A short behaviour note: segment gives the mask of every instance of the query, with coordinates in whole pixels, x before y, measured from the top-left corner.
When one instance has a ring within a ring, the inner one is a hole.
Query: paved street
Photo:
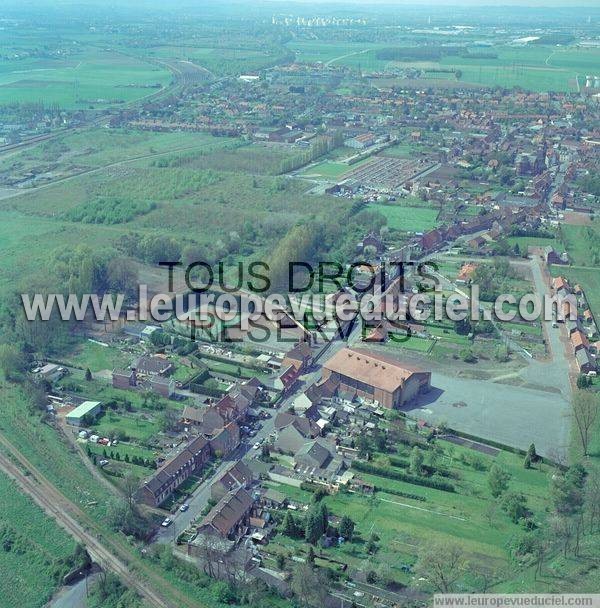
[[[239,459],[248,460],[256,457],[261,452],[252,448],[254,443],[267,438],[274,428],[274,420],[277,410],[265,408],[271,415],[271,417],[260,421],[261,427],[255,437],[245,438],[241,445],[220,464],[213,475],[198,486],[188,501],[189,509],[185,512],[178,511],[171,516],[173,523],[167,528],[160,527],[152,542],[163,543],[173,542],[191,523],[194,519],[198,518],[210,499],[210,487],[231,464]]]

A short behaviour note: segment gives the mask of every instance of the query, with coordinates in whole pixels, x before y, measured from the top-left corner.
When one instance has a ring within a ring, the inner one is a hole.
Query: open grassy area
[[[130,357],[126,355],[119,350],[108,346],[104,346],[90,341],[86,341],[75,347],[72,353],[61,359],[66,363],[69,363],[85,370],[89,368],[92,373],[104,370],[110,370],[123,368],[128,366],[130,362]]]
[[[573,285],[578,283],[582,286],[591,309],[596,319],[600,318],[600,269],[598,265],[598,239],[600,239],[600,223],[597,219],[591,226],[585,226],[561,224],[561,240],[563,247],[568,253],[571,264],[570,266],[552,266],[551,271],[553,276],[565,276]]]
[[[10,60],[5,59],[0,62],[0,103],[31,102],[36,103],[42,101],[47,104],[58,104],[64,108],[75,108],[104,107],[126,103],[155,93],[171,81],[171,76],[168,70],[139,59],[108,50],[90,47],[67,58],[41,59],[34,57]]]
[[[36,608],[44,606],[60,583],[60,574],[64,575],[69,569],[63,563],[74,553],[75,543],[54,521],[45,516],[41,509],[20,492],[19,488],[5,474],[0,474],[0,540],[3,548],[0,552],[0,591],[3,606],[19,606],[25,608]]]
[[[561,240],[565,249],[568,253],[572,264],[580,266],[591,266],[595,265],[594,257],[597,255],[598,241],[600,238],[600,221],[596,220],[591,226],[585,226],[565,224],[561,225]]]
[[[350,209],[351,201],[333,197],[304,195],[311,185],[302,180],[292,180],[270,175],[253,175],[254,170],[276,173],[275,159],[271,151],[260,146],[242,146],[236,141],[190,134],[183,139],[192,152],[148,158],[125,164],[112,164],[134,159],[155,150],[159,155],[174,143],[171,134],[154,134],[117,130],[114,134],[118,143],[111,151],[110,139],[112,132],[93,130],[89,132],[90,143],[87,148],[83,137],[66,138],[66,151],[59,167],[67,167],[70,153],[78,158],[80,163],[99,170],[18,192],[14,197],[0,199],[0,289],[42,272],[49,257],[79,244],[93,243],[97,252],[111,249],[122,236],[134,231],[142,235],[158,233],[175,238],[183,248],[194,243],[222,251],[232,236],[241,238],[242,258],[270,251],[273,245],[290,227],[307,217],[327,217]],[[107,224],[104,211],[107,201],[128,213],[120,213]],[[52,153],[54,146],[49,150],[35,152],[44,158]],[[240,170],[225,171],[233,163]]]
[[[521,254],[526,254],[529,247],[543,247],[547,246],[558,247],[560,250],[560,243],[557,239],[540,237],[515,236],[507,237],[507,241],[513,249],[516,244],[518,244]]]
[[[126,415],[108,411],[95,422],[91,427],[98,435],[108,437],[112,436],[119,433],[124,433],[133,440],[141,442],[147,442],[159,429],[156,422],[139,415]]]
[[[323,177],[321,178],[336,180],[341,179],[344,174],[349,172],[354,168],[344,163],[326,160],[305,168],[300,175],[313,177],[314,176]]]
[[[386,69],[410,67],[424,69],[425,77],[433,81],[457,80],[452,71],[460,70],[462,82],[492,86],[512,87],[517,86],[536,91],[576,91],[575,76],[588,73],[590,66],[599,63],[600,50],[572,46],[561,48],[552,46],[536,45],[515,46],[498,44],[491,48],[489,57],[482,57],[475,53],[463,52],[457,55],[446,55],[437,60],[426,61],[407,58],[394,61],[378,58],[378,49],[413,46],[415,41],[385,44],[373,43],[328,42],[317,40],[313,41],[294,41],[288,45],[296,51],[297,60],[308,63],[320,62],[359,68],[364,72],[382,71]]]
[[[390,203],[386,204],[372,204],[367,208],[380,213],[387,218],[387,224],[390,228],[404,231],[417,232],[423,232],[435,228],[438,211],[435,209],[419,207],[411,207],[396,203]]]

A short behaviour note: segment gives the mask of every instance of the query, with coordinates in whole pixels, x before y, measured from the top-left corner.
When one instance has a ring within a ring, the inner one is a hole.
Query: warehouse
[[[325,363],[323,370],[323,382],[330,381],[337,385],[338,392],[353,397],[360,397],[375,400],[388,409],[401,407],[414,399],[419,394],[429,390],[431,381],[431,373],[407,367],[395,361],[370,352],[346,348],[341,350]]]
[[[84,419],[95,418],[101,411],[101,403],[93,401],[85,401],[76,408],[66,415],[66,422],[73,426],[85,426]]]

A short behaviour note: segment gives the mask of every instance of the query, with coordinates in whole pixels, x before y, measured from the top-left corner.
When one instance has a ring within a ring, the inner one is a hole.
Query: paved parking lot
[[[432,391],[411,408],[411,415],[435,423],[445,422],[455,429],[525,450],[533,441],[539,454],[546,455],[566,455],[569,442],[571,385],[569,380],[570,362],[566,355],[564,326],[552,327],[551,321],[541,321],[549,348],[548,358],[544,361],[532,360],[516,375],[510,374],[490,380],[474,379],[433,371],[432,376]],[[530,267],[536,291],[539,295],[549,294],[548,279],[539,260],[535,258],[523,263]]]
[[[446,422],[450,427],[487,439],[524,449],[533,441],[539,454],[547,455],[556,449],[564,454],[568,446],[569,404],[560,393],[549,392],[487,381],[448,376],[434,372],[432,376],[432,391],[421,397],[420,401],[407,411],[413,416],[434,423]]]

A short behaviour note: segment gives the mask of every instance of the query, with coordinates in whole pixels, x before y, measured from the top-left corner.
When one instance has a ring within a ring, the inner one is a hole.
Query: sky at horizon
[[[497,3],[492,0],[285,0],[234,0],[229,4],[236,5],[248,4],[253,6],[284,4],[291,7],[298,5],[321,7],[334,6],[359,6],[363,8],[374,7],[395,6],[420,7],[433,9],[459,7],[488,8],[500,9],[504,7],[511,8],[569,8],[574,10],[590,8],[600,10],[600,0],[501,0]],[[200,8],[202,5],[219,4],[222,0],[152,0],[5,0],[4,6],[12,6],[31,7],[49,5],[53,6],[74,7],[97,6],[101,5],[127,8],[151,6],[158,6],[163,8],[192,7]]]

